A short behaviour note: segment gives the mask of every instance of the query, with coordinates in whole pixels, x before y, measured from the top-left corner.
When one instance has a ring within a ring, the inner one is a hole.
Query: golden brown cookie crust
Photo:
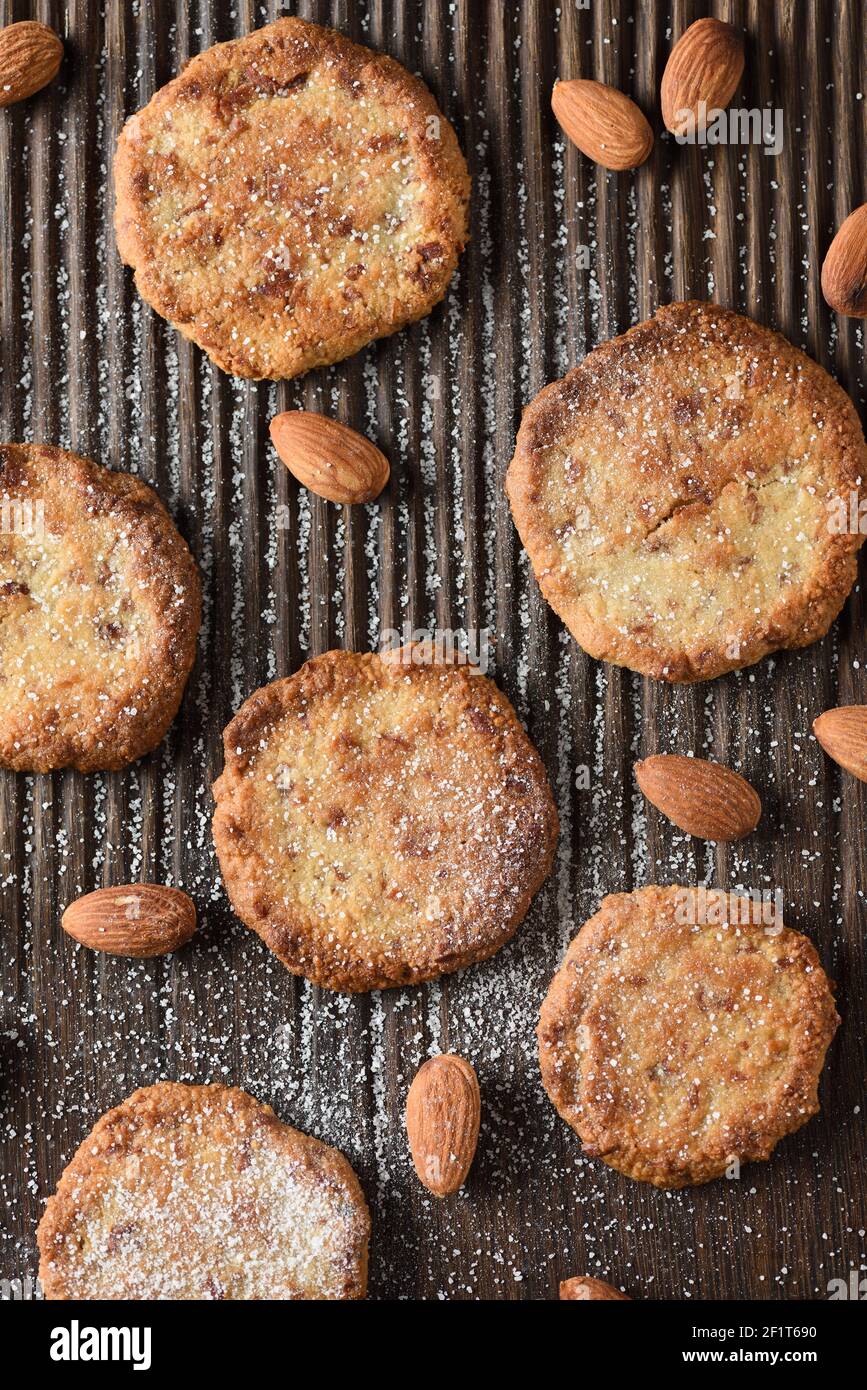
[[[201,585],[195,561],[156,494],[136,477],[105,469],[75,454],[47,445],[5,444],[0,449],[0,764],[17,770],[42,771],[71,766],[86,772],[121,768],[157,746],[178,709],[194,659],[201,616]]]
[[[416,983],[489,957],[512,937],[551,867],[557,835],[557,815],[544,767],[507,699],[492,682],[470,667],[402,665],[374,654],[331,651],[252,695],[224,731],[225,770],[215,784],[214,838],[227,892],[238,916],[259,935],[291,971],[335,990],[358,991]]]
[[[609,1283],[590,1276],[581,1276],[561,1281],[559,1288],[560,1301],[631,1301],[628,1296]]]
[[[776,924],[740,922],[747,914],[741,908],[705,925],[691,925],[683,896],[696,890],[654,886],[608,897],[573,940],[542,1007],[537,1036],[543,1084],[557,1110],[581,1138],[584,1151],[629,1177],[671,1189],[720,1177],[734,1163],[768,1159],[776,1143],[818,1113],[818,1081],[826,1051],[839,1024],[830,984],[807,937]]]
[[[588,654],[663,680],[682,682],[702,681],[751,664],[776,649],[806,646],[825,635],[855,581],[861,535],[829,529],[830,505],[863,488],[867,470],[867,448],[853,403],[825,371],[781,336],[729,310],[697,301],[667,305],[650,320],[594,350],[563,379],[542,390],[525,410],[506,484],[514,519],[544,596]]]
[[[65,1169],[39,1224],[40,1280],[47,1300],[104,1299],[359,1299],[366,1294],[370,1217],[358,1180],[346,1159],[336,1150],[280,1122],[269,1107],[237,1088],[164,1082],[139,1090],[100,1119]]]
[[[121,257],[133,267],[140,295],[227,372],[244,377],[287,378],[346,357],[370,342],[426,315],[444,295],[468,235],[469,174],[453,130],[424,84],[390,58],[355,44],[328,28],[286,17],[241,39],[214,46],[198,56],[123,127],[115,158],[116,230]]]

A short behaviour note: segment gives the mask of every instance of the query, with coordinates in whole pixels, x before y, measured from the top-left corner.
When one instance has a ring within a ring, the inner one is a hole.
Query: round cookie
[[[46,445],[0,444],[0,764],[17,770],[43,771],[70,766],[86,771],[119,769],[157,746],[176,713],[194,660],[201,615],[200,579],[193,558],[157,495],[136,477],[108,470],[74,454]]]
[[[287,17],[234,41],[214,46],[198,56],[125,125],[115,160],[116,230],[120,255],[133,269],[142,297],[226,371],[242,377],[288,378],[339,359],[425,315],[442,299],[468,235],[469,174],[453,130],[423,83],[390,58],[355,44],[336,32]]]
[[[537,1036],[543,1084],[559,1113],[580,1137],[585,1152],[632,1178],[671,1189],[720,1177],[733,1163],[768,1159],[776,1143],[818,1112],[817,1086],[825,1055],[839,1023],[830,985],[808,938],[777,923],[762,925],[746,897],[703,908],[696,889],[653,886],[607,897],[573,940],[542,1007]]]
[[[280,1122],[269,1107],[237,1088],[164,1082],[139,1090],[101,1118],[63,1172],[55,1195],[49,1198],[37,1234],[40,1256],[39,1277],[47,1300],[107,1299],[182,1300],[358,1299],[365,1296],[370,1219],[364,1196],[351,1166],[338,1151]]]
[[[867,475],[867,451],[858,417],[848,397],[824,370],[780,336],[727,309],[694,301],[665,306],[654,318],[594,350],[562,380],[543,389],[524,413],[506,483],[514,519],[544,596],[588,654],[663,680],[683,682],[709,679],[750,664],[776,649],[808,645],[824,635],[853,585],[863,535],[840,529],[840,518]]]
[[[215,784],[214,840],[227,891],[237,915],[259,934],[289,970],[335,990],[358,991],[421,982],[490,956],[511,938],[551,867],[557,835],[557,815],[543,766],[504,694],[473,667],[407,664],[374,654],[331,651],[252,695],[224,732],[225,770]]]

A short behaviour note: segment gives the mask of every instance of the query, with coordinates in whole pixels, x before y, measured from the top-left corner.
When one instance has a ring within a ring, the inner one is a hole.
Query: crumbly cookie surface
[[[280,1122],[270,1108],[237,1088],[163,1082],[140,1090],[102,1117],[69,1163],[47,1204],[38,1232],[41,1281],[46,1299],[204,1299],[358,1299],[366,1294],[369,1212],[354,1172],[340,1152]]]
[[[201,611],[200,579],[194,560],[157,495],[137,478],[101,467],[74,454],[48,445],[0,445],[0,763],[16,770],[46,771],[71,765],[84,771],[118,769],[157,746],[177,711],[194,658]]]
[[[115,159],[116,231],[121,257],[135,269],[137,288],[145,300],[227,371],[238,376],[284,378],[344,358],[375,338],[394,332],[426,314],[443,297],[468,234],[469,175],[455,135],[425,85],[393,60],[351,42],[332,30],[287,17],[233,42],[217,45],[198,56],[123,127]]]
[[[560,1114],[581,1138],[584,1151],[630,1177],[672,1189],[722,1176],[732,1163],[767,1159],[778,1141],[819,1111],[817,1088],[825,1054],[839,1023],[830,984],[807,937],[776,924],[741,921],[750,914],[740,907],[705,925],[692,925],[684,896],[696,890],[651,886],[631,893],[610,895],[573,940],[542,1007],[537,1035],[543,1084]]]
[[[237,915],[257,932],[290,970],[333,989],[354,991],[415,983],[488,957],[512,937],[552,864],[558,819],[543,765],[505,696],[473,667],[406,665],[371,654],[334,651],[309,661],[298,673],[251,695],[224,733],[225,770],[215,784],[214,838],[226,888]]]
[[[710,304],[691,302],[668,305],[649,320],[592,352],[562,380],[545,388],[526,408],[506,483],[513,515],[543,594],[589,654],[666,681],[697,682],[751,664],[775,649],[807,645],[823,636],[842,606],[855,578],[862,535],[834,529],[841,501],[865,488],[867,451],[855,408],[831,376],[782,337],[737,314]]]

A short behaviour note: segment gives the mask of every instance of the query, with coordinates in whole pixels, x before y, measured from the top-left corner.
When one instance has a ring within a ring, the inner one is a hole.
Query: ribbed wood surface
[[[0,20],[41,17],[64,33],[68,54],[59,80],[34,100],[0,113],[0,439],[53,441],[145,477],[168,503],[204,570],[206,598],[199,661],[179,719],[160,751],[121,775],[0,776],[0,1180],[4,1210],[0,1278],[35,1274],[34,1225],[62,1167],[98,1115],[136,1087],[162,1077],[241,1083],[297,1126],[342,1147],[358,1170],[374,1211],[371,1292],[378,1297],[552,1297],[560,1277],[592,1272],[647,1298],[825,1297],[828,1281],[864,1263],[865,888],[865,789],[832,768],[808,732],[822,708],[867,699],[864,595],[857,591],[826,642],[704,686],[671,689],[586,659],[542,602],[517,540],[501,486],[523,404],[592,347],[677,297],[712,297],[783,331],[835,373],[865,413],[864,328],[831,315],[818,288],[821,260],[835,226],[865,195],[865,21],[861,0],[728,0],[720,4],[445,0],[289,4],[287,11],[337,27],[422,73],[455,125],[473,173],[472,240],[446,303],[426,321],[334,368],[279,386],[230,380],[140,302],[113,246],[110,161],[121,124],[197,50],[247,31],[280,11],[245,0],[139,4],[0,0]],[[562,813],[557,869],[513,944],[488,963],[429,987],[347,999],[291,978],[228,910],[210,840],[210,784],[221,768],[221,731],[243,697],[332,645],[365,649],[401,625],[492,631],[495,676],[513,700],[547,761]],[[738,1180],[666,1197],[587,1160],[542,1093],[532,1037],[539,1004],[566,942],[604,894],[652,881],[783,889],[788,923],[809,934],[838,985],[843,1024],[823,1079],[823,1115]],[[739,105],[783,108],[785,145],[776,157],[756,147],[681,148],[665,137],[640,172],[607,177],[565,142],[549,111],[554,77],[593,76],[632,91],[661,135],[656,93],[672,36],[709,11],[748,30],[748,53]],[[411,1075],[428,1052],[463,1052],[479,1069],[484,1117],[478,1159],[463,1195],[437,1204],[418,1186],[404,1141],[402,1111]],[[167,961],[104,959],[73,946],[58,926],[62,907],[82,890],[136,879],[174,882],[194,895],[204,924],[195,944]],[[706,847],[681,835],[637,795],[633,759],[664,751],[704,754],[736,765],[760,791],[767,810],[758,834],[735,846]],[[392,481],[380,504],[345,512],[300,491],[269,447],[267,420],[292,405],[324,410],[370,433],[392,460]]]

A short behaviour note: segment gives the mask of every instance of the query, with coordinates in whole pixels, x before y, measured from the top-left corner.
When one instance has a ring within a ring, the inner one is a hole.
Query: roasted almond
[[[458,1055],[440,1055],[425,1062],[416,1074],[409,1091],[406,1108],[406,1126],[410,1149],[418,1178],[435,1196],[444,1197],[457,1191],[465,1181],[476,1151],[480,1121],[480,1092],[474,1068]]]
[[[635,764],[635,774],[639,787],[648,800],[682,830],[698,838],[713,841],[734,841],[754,831],[761,815],[761,802],[757,793],[743,777],[726,766],[705,760],[675,755],[655,755]]]
[[[653,143],[652,130],[642,111],[627,95],[615,88],[589,79],[575,79],[555,82],[552,98],[552,107],[555,117],[567,136],[585,155],[611,170],[624,170],[641,165],[650,154]]]
[[[867,317],[867,204],[863,204],[852,212],[841,225],[830,246],[822,266],[821,281],[823,294],[828,304],[840,314],[853,317]]]
[[[661,104],[664,123],[675,135],[684,134],[699,117],[699,104],[703,103],[706,112],[727,107],[740,82],[744,66],[744,46],[742,34],[727,23],[713,18],[702,18],[691,24],[674,45],[664,71],[661,87]]]
[[[631,1301],[628,1296],[621,1292],[613,1286],[601,1280],[587,1276],[573,1278],[560,1282],[560,1300],[601,1301],[606,1300]]]
[[[43,23],[28,20],[15,23],[0,29],[0,108],[28,98],[52,81],[57,74],[63,57],[63,44],[56,32]]]
[[[270,434],[278,455],[296,479],[312,492],[335,503],[349,505],[371,501],[379,495],[388,481],[390,469],[387,459],[371,441],[339,422],[316,413],[298,410],[278,414],[270,423]]]
[[[835,708],[822,713],[813,723],[813,732],[818,742],[830,758],[858,779],[867,782],[867,706],[854,705]]]
[[[162,885],[136,884],[97,890],[81,897],[67,907],[62,918],[63,930],[82,945],[105,953],[140,958],[164,955],[179,949],[193,936],[196,926],[196,910],[193,901],[181,890]]]

